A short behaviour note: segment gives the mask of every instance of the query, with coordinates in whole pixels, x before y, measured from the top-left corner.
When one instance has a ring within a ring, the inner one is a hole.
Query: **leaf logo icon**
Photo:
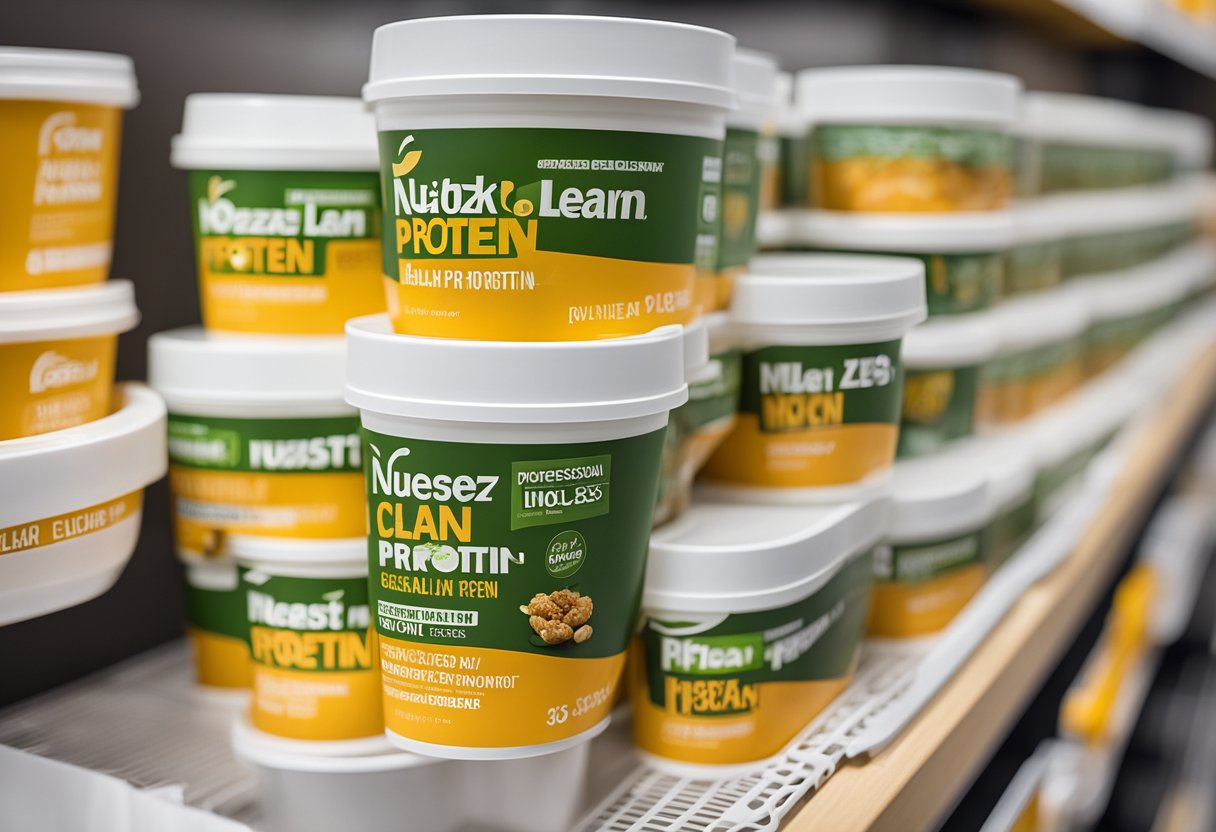
[[[207,194],[208,202],[213,203],[225,194],[236,187],[235,181],[229,180],[223,180],[219,175],[214,175],[209,178],[207,185]]]
[[[412,150],[405,152],[406,147],[414,141],[414,137],[410,134],[402,142],[397,151],[397,155],[402,157],[401,161],[392,163],[392,173],[394,177],[401,177],[406,175],[412,171],[417,165],[421,158],[422,150]]]

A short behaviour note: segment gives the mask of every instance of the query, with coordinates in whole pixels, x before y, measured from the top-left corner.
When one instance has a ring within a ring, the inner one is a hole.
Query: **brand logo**
[[[87,382],[97,378],[99,363],[97,359],[83,361],[69,358],[53,350],[48,350],[37,357],[31,368],[29,383],[30,394],[42,393],[48,390]]]
[[[362,238],[369,233],[368,209],[373,201],[371,193],[359,190],[311,189],[304,188],[287,190],[287,207],[241,207],[225,196],[238,188],[237,182],[213,175],[207,181],[205,198],[198,201],[198,221],[201,234],[273,237]],[[324,207],[325,205],[363,204],[368,207]]]
[[[97,153],[101,151],[104,140],[104,131],[98,127],[89,128],[76,126],[76,113],[71,111],[60,111],[49,116],[43,123],[40,129],[38,147],[39,156],[47,156],[52,154]]]
[[[427,501],[449,502],[453,500],[463,503],[475,502],[484,503],[493,501],[492,492],[500,480],[498,476],[453,474],[443,473],[434,474],[414,473],[396,470],[397,463],[410,455],[410,449],[406,447],[397,448],[388,458],[387,462],[382,460],[381,452],[376,445],[369,443],[372,453],[372,494]]]

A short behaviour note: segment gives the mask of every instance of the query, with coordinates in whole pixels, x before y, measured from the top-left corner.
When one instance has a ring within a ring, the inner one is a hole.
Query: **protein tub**
[[[761,255],[753,261],[750,273],[738,279],[728,321],[744,355],[740,411],[732,431],[708,462],[703,475],[716,492],[747,500],[796,502],[845,499],[874,488],[888,472],[895,455],[903,387],[900,341],[913,325],[925,319],[924,275],[922,262],[905,258],[813,255]]]
[[[0,441],[60,430],[96,420],[111,412],[118,335],[133,328],[139,320],[131,282],[113,281],[93,287],[0,293]]]
[[[941,631],[981,588],[989,571],[984,548],[987,528],[993,517],[987,475],[973,466],[944,455],[900,462],[896,467],[891,486],[891,516],[884,545],[874,550],[874,584],[867,627],[868,635],[881,638],[903,638],[924,636]]]
[[[809,128],[810,206],[832,210],[876,212],[932,212],[1000,210],[1008,206],[1012,188],[1013,144],[1009,129],[1017,118],[1021,86],[1014,76],[968,69],[919,66],[867,66],[802,70],[796,77],[796,103]]]
[[[979,314],[933,319],[911,329],[903,340],[901,358],[905,374],[897,455],[905,458],[935,453],[949,443],[970,435],[974,429],[974,412],[978,394],[981,368],[995,355],[998,343],[991,315]]]
[[[680,24],[619,18],[554,15],[486,15],[408,20],[376,29],[364,99],[373,106],[380,135],[385,216],[383,253],[390,312],[396,331],[413,335],[484,340],[575,340],[636,334],[693,318],[694,265],[705,196],[716,193],[727,110],[733,106],[733,37],[714,30]]]
[[[1069,285],[1089,308],[1091,323],[1084,336],[1084,369],[1087,377],[1093,377],[1115,365],[1172,316],[1176,304],[1185,297],[1187,287],[1184,274],[1172,269],[1170,263],[1160,262]]]
[[[187,635],[193,655],[196,681],[206,688],[224,691],[246,691],[251,687],[252,673],[249,656],[248,633],[244,593],[240,590],[237,564],[229,558],[217,558],[206,560],[192,559],[185,564]]]
[[[182,130],[172,141],[171,164],[187,170],[204,326],[214,330],[274,334],[339,335],[348,318],[385,309],[380,266],[381,204],[374,120],[358,98],[271,95],[195,94],[186,98]]]
[[[252,677],[249,719],[252,730],[289,741],[299,753],[346,755],[387,750],[381,713],[381,681],[375,632],[372,626],[367,575],[367,545],[365,537],[330,540],[307,540],[234,535],[229,539],[231,556],[239,565],[239,590],[244,604]]]
[[[1084,302],[1071,293],[1052,292],[1030,295],[1007,302],[993,312],[998,340],[997,356],[982,368],[975,417],[977,426],[985,429],[1019,422],[1057,402],[1080,385],[1083,379],[1083,335],[1089,322],[1089,311]]]
[[[31,290],[96,283],[108,278],[111,258],[123,110],[134,107],[140,98],[130,57],[105,53],[41,48],[0,47],[0,146],[5,147],[5,174],[0,183],[0,204],[5,205],[5,221],[0,227],[0,291]]]
[[[347,399],[361,410],[367,469],[370,586],[384,672],[386,733],[404,749],[445,757],[495,760],[557,752],[586,741],[606,727],[638,606],[669,412],[687,400],[682,329],[670,326],[633,338],[576,342],[476,342],[395,335],[386,316],[371,316],[348,323]]]
[[[991,572],[1004,564],[1029,538],[1036,528],[1036,515],[1034,498],[1036,471],[1033,456],[1026,451],[1027,438],[1015,432],[1005,435],[969,439],[954,445],[945,452],[952,459],[971,465],[984,474],[988,482],[988,497],[992,510],[992,519],[987,528],[983,545],[987,567]]]
[[[1063,281],[1063,226],[1068,223],[1043,200],[1029,200],[1015,208],[1013,213],[1014,235],[1005,270],[1005,279],[1001,291],[1001,297],[1011,297],[1054,287]]]
[[[165,406],[157,395],[139,384],[123,384],[115,392],[116,411],[93,422],[46,435],[0,441],[0,482],[13,485],[0,502],[0,626],[74,606],[104,593],[114,584],[135,548],[141,522],[143,489],[165,475]]]
[[[824,507],[749,506],[705,501],[651,537],[639,655],[631,664],[634,742],[652,761],[683,776],[715,779],[758,768],[783,750],[848,684],[856,666],[873,574],[872,551],[884,532],[889,507],[885,499]]]
[[[751,50],[737,49],[734,61],[736,107],[728,113],[721,165],[721,191],[717,206],[717,258],[713,273],[698,272],[696,302],[705,313],[727,308],[734,279],[744,270],[757,248],[756,234],[763,182],[763,148],[774,133],[773,108],[777,85],[777,66],[774,57]]]
[[[816,250],[916,257],[924,263],[928,311],[931,316],[973,312],[990,307],[998,297],[1005,279],[1008,252],[1012,244],[1014,229],[1012,215],[1007,212],[985,212],[932,215],[918,214],[872,214],[812,210],[797,213],[793,235],[797,244]]]
[[[315,539],[352,538],[365,534],[365,506],[358,415],[343,399],[345,341],[338,337],[303,337],[288,339],[215,334],[196,327],[155,334],[149,340],[149,383],[165,397],[169,410],[170,488],[177,552],[187,559],[225,554],[228,534]]]

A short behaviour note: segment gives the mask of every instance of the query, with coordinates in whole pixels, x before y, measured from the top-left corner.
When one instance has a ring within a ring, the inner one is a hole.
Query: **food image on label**
[[[706,476],[717,482],[750,486],[785,487],[833,486],[856,482],[891,465],[896,448],[902,391],[902,373],[899,356],[900,340],[879,343],[830,346],[767,346],[744,353],[740,411],[732,430],[706,466]]]
[[[725,308],[728,304],[733,280],[756,252],[755,228],[759,209],[761,183],[760,136],[758,131],[731,127],[726,130],[721,169],[721,193],[717,229],[717,262],[713,273],[699,272],[697,279],[697,302],[703,313]]]
[[[221,171],[191,170],[189,180],[204,323],[211,328],[234,331],[304,334],[340,333],[347,318],[384,310],[380,269],[380,198],[377,172],[269,171]]]
[[[594,729],[609,716],[637,613],[665,430],[602,442],[552,445],[473,444],[399,438],[365,429],[368,487],[370,577],[373,621],[379,635],[386,729],[405,740],[450,747],[505,749],[558,742]]]
[[[255,728],[277,736],[305,740],[347,740],[379,735],[382,731],[380,677],[377,665],[376,635],[371,626],[366,577],[308,578],[272,575],[255,568],[241,567],[240,582],[248,627],[249,653],[253,668],[253,695],[249,714]]]
[[[931,370],[905,370],[902,412],[897,455],[901,457],[922,455],[934,452],[948,442],[969,435],[973,427],[973,415],[979,383],[979,367],[962,368]]]
[[[4,100],[0,105],[0,145],[5,148],[5,175],[0,178],[0,204],[5,205],[5,221],[0,226],[0,290],[32,290],[99,282],[108,276],[112,247],[118,157],[121,137],[121,109],[114,107],[51,101]]]
[[[850,682],[864,625],[873,568],[869,553],[851,559],[824,586],[805,599],[778,609],[717,616],[653,612],[637,642],[643,656],[631,662],[635,744],[646,751],[665,758],[694,764],[727,765],[759,761],[779,752]]]
[[[639,334],[666,324],[689,322],[693,314],[694,260],[710,242],[702,230],[704,213],[718,210],[713,180],[722,142],[706,138],[621,131],[524,128],[391,130],[380,133],[384,208],[383,259],[390,315],[398,332],[414,335],[485,340],[576,340]]]
[[[220,588],[200,586],[187,581],[186,592],[187,614],[187,633],[194,656],[197,681],[206,686],[247,690],[252,684],[252,670],[249,656],[248,635],[249,630],[245,609],[244,594],[238,583],[236,566],[232,566],[231,586]]]
[[[226,534],[308,538],[358,538],[366,532],[358,416],[297,419],[237,419],[169,414],[169,478],[177,549],[190,555],[216,555],[224,552]]]
[[[926,635],[942,630],[979,590],[986,577],[982,531],[924,543],[883,545],[874,550],[874,583],[867,626],[869,636],[894,638]]]
[[[99,419],[110,413],[117,339],[113,334],[68,340],[8,343],[0,345],[0,391],[5,403],[0,410],[0,440],[47,433]]]
[[[104,530],[135,515],[141,510],[143,491],[139,490],[95,505],[82,508],[51,517],[43,518],[0,529],[0,556],[33,550]]]
[[[868,126],[823,124],[815,127],[809,140],[811,202],[813,206],[832,210],[910,212],[995,210],[1007,206],[1012,192],[1012,141],[1008,135],[994,130],[944,128],[921,126]]]

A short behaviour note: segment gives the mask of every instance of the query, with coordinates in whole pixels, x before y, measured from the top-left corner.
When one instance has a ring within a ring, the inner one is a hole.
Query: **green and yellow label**
[[[1068,340],[998,357],[984,365],[981,371],[975,411],[975,423],[983,425],[1006,424],[1023,420],[1060,400],[1079,386],[1083,380],[1083,357],[1079,340]]]
[[[234,689],[249,689],[253,680],[249,656],[248,637],[249,630],[245,612],[244,598],[239,583],[236,565],[232,563],[229,586],[202,586],[190,582],[188,573],[186,589],[187,621],[187,634],[193,650],[197,680],[200,684],[212,687]]]
[[[810,487],[850,484],[889,466],[895,455],[903,383],[899,355],[900,341],[834,346],[767,346],[743,354],[740,413],[732,430],[705,468],[708,478],[726,484],[775,487]]]
[[[143,491],[139,490],[101,503],[53,516],[34,520],[0,529],[0,556],[36,549],[104,530],[129,518],[141,510]]]
[[[971,434],[973,426],[973,416],[979,384],[979,367],[964,367],[949,369],[927,370],[907,370],[904,384],[902,413],[897,456],[906,457],[931,454],[949,442]]]
[[[1034,531],[1036,527],[1036,506],[1032,490],[1022,499],[998,512],[989,526],[983,543],[990,572],[1000,567],[1021,547]]]
[[[390,130],[380,134],[384,209],[383,270],[388,279],[389,308],[396,330],[412,335],[493,340],[574,340],[640,334],[663,324],[686,323],[694,313],[692,282],[707,188],[720,164],[722,141],[696,137],[621,131],[524,128]]]
[[[873,567],[869,553],[852,559],[818,591],[803,600],[778,609],[710,617],[657,613],[645,623],[639,642],[641,660],[632,663],[635,744],[653,754],[682,762],[710,765],[742,764],[765,759],[781,751],[847,684],[852,674],[865,620]]]
[[[474,444],[406,439],[365,430],[371,595],[383,674],[386,729],[409,740],[455,747],[505,748],[557,742],[594,728],[608,716],[637,613],[665,430],[613,441],[549,445]]]
[[[759,208],[762,174],[760,153],[761,137],[758,131],[729,127],[726,132],[722,158],[721,191],[717,231],[717,261],[714,273],[698,273],[697,300],[703,314],[726,308],[729,302],[733,280],[756,252],[756,225]]]
[[[378,735],[384,730],[380,712],[380,678],[376,658],[376,634],[371,627],[367,580],[362,577],[340,578],[307,578],[272,575],[255,568],[241,568],[240,581],[248,630],[249,654],[253,667],[253,695],[250,708],[251,722],[258,729],[277,736],[305,740],[346,740]]]
[[[1002,131],[914,126],[820,125],[815,126],[809,137],[811,205],[832,210],[916,212],[990,210],[1006,208],[1012,192],[1013,140]]]
[[[311,538],[361,537],[366,531],[358,416],[294,419],[232,419],[169,414],[169,476],[177,547],[188,554],[217,555],[224,552],[226,534]]]
[[[373,172],[273,171],[197,171],[191,171],[189,177],[204,323],[211,328],[234,331],[292,334],[340,334],[347,319],[385,309],[379,269],[380,201],[378,175]]]
[[[915,637],[938,632],[946,626],[983,585],[987,573],[982,531],[914,544],[884,545],[876,548],[874,560],[874,583],[867,626],[868,635],[885,638]]]

